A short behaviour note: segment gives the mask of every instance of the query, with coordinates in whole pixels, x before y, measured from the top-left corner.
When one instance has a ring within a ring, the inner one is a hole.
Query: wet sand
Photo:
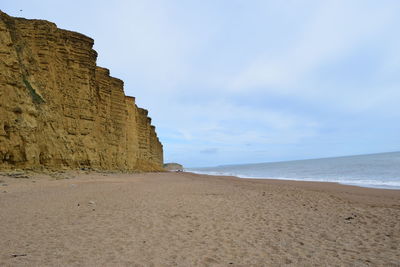
[[[330,183],[246,179],[177,173],[118,174],[70,172],[52,176],[32,175],[28,178],[0,177],[0,266],[400,266],[400,190],[369,189]]]

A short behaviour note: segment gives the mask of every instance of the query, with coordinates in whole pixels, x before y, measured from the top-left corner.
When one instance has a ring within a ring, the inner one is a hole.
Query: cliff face
[[[94,41],[90,38],[78,33],[59,29],[52,23],[41,20],[30,20],[11,17],[0,11],[0,169],[21,168],[72,168],[87,167],[105,170],[130,170],[153,171],[162,169],[163,159],[163,150],[146,110],[136,107],[135,98],[124,95],[122,80],[111,77],[107,69],[96,66],[97,53],[92,49]]]

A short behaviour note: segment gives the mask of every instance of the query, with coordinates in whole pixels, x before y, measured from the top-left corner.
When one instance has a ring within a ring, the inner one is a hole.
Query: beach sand
[[[199,175],[188,173],[162,173],[124,174],[70,172],[49,176],[36,174],[26,179],[0,175],[0,266],[400,266],[400,191],[362,188],[329,183],[244,179]]]

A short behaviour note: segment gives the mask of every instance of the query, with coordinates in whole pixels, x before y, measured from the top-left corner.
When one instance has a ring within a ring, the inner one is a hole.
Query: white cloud
[[[295,143],[301,140],[315,135],[319,125],[315,121],[292,114],[282,112],[266,108],[255,108],[243,106],[238,106],[225,102],[209,102],[198,106],[172,105],[164,116],[167,117],[173,114],[180,114],[175,121],[169,120],[170,124],[166,125],[161,123],[163,129],[169,128],[169,135],[165,138],[171,138],[206,143],[223,145],[236,144],[256,143],[260,144],[277,143]],[[167,119],[161,119],[161,121],[167,121]]]
[[[236,77],[230,78],[231,82],[230,91],[240,91],[259,90],[268,91],[279,94],[289,94],[309,95],[320,94],[316,90],[322,89],[310,86],[304,86],[308,79],[313,76],[318,67],[338,58],[345,57],[360,45],[375,38],[380,38],[383,28],[397,17],[399,6],[391,7],[385,6],[372,7],[363,2],[349,1],[324,1],[319,3],[319,7],[303,28],[298,30],[303,32],[300,39],[294,41],[290,47],[277,55],[255,59],[252,63],[242,69]]]

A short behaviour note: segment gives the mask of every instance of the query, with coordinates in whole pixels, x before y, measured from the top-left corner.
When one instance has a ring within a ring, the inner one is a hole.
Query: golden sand
[[[400,191],[361,188],[330,183],[323,183],[244,179],[198,175],[185,173],[112,174],[72,172],[60,175],[59,179],[42,175],[34,175],[27,179],[0,176],[0,266],[286,266],[397,266],[400,262]]]

